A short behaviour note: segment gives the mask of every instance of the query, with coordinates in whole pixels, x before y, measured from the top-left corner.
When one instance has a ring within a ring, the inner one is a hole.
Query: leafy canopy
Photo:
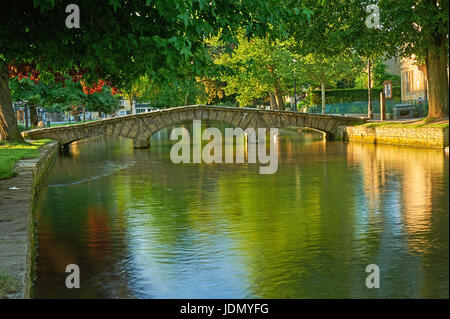
[[[68,71],[75,67],[75,72],[83,73],[83,78],[93,82],[99,79],[108,79],[119,88],[130,86],[137,77],[147,74],[152,78],[168,77],[173,78],[179,76],[178,70],[188,68],[202,74],[207,63],[207,56],[203,39],[216,35],[220,30],[223,41],[232,42],[237,28],[243,28],[247,35],[263,35],[267,33],[269,24],[275,25],[286,8],[277,0],[244,0],[240,1],[226,0],[222,1],[208,0],[136,0],[132,1],[118,0],[105,1],[101,0],[79,1],[81,27],[69,29],[65,25],[67,2],[60,0],[36,0],[32,1],[1,1],[0,6],[0,17],[2,24],[0,31],[0,59],[8,63],[33,62],[40,71]],[[42,77],[53,78],[48,74],[41,74]]]

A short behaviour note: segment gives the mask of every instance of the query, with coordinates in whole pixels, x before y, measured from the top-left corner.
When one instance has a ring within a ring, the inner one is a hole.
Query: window
[[[414,90],[414,71],[407,71],[407,81],[406,86],[407,92],[413,92]]]

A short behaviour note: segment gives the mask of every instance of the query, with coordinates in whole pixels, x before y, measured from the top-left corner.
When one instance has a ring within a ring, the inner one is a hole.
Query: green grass
[[[369,122],[371,123],[366,123],[361,125],[361,126],[366,127],[374,127],[372,128],[381,127],[395,127],[418,128],[422,127],[437,128],[447,128],[449,127],[449,123],[434,123],[428,124],[427,122],[421,123],[412,123],[390,122]]]
[[[17,288],[17,282],[13,277],[2,272],[0,272],[0,298],[4,298],[8,295],[16,292]]]
[[[47,139],[33,141],[29,144],[23,144],[9,143],[4,141],[0,141],[0,180],[9,178],[13,177],[18,173],[14,170],[14,166],[20,159],[27,159],[39,157],[40,154],[39,149],[44,145],[52,141]]]

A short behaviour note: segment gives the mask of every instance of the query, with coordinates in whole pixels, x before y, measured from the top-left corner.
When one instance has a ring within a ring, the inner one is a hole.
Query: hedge
[[[350,89],[340,89],[326,90],[325,94],[326,100],[326,104],[332,104],[345,102],[362,101],[368,101],[368,89],[356,89],[352,88]],[[316,90],[312,92],[312,104],[314,105],[321,104],[321,90]],[[393,87],[393,99],[400,101],[401,99],[401,87]],[[379,96],[383,89],[379,88],[372,88],[372,100],[379,100]]]

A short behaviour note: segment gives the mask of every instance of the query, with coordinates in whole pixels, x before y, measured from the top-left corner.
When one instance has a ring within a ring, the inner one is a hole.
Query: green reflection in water
[[[275,175],[258,175],[259,164],[172,164],[169,158],[170,143],[168,129],[153,135],[150,150],[133,150],[131,141],[126,139],[104,139],[74,143],[69,153],[59,157],[41,193],[37,207],[38,233],[37,279],[34,289],[35,297],[95,298],[106,297],[177,298],[413,298],[448,298],[448,193],[448,162],[440,150],[322,141],[320,136],[283,131],[279,143],[279,168]],[[69,290],[65,286],[65,266],[72,263],[79,264],[81,271],[81,288]],[[382,288],[370,290],[365,287],[365,266],[374,263],[380,266]]]

